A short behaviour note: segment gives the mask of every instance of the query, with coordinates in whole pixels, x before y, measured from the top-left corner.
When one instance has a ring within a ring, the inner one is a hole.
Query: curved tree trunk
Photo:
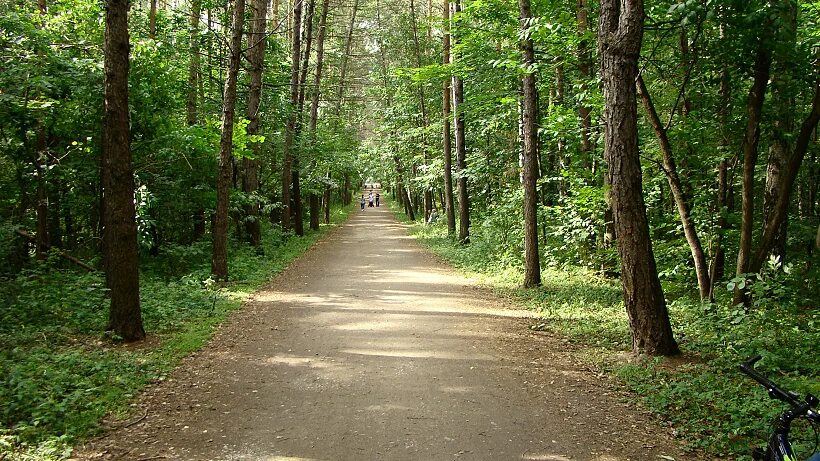
[[[652,249],[643,195],[637,131],[637,111],[635,81],[638,70],[637,62],[641,48],[644,14],[642,0],[602,0],[601,4],[599,53],[606,106],[604,117],[606,132],[605,158],[608,163],[615,228],[618,236],[618,252],[621,260],[624,301],[629,318],[634,352],[652,355],[678,355],[679,350],[673,335]]]
[[[637,82],[637,91],[643,103],[646,113],[659,141],[663,158],[664,172],[667,178],[681,222],[686,240],[689,245],[695,267],[701,302],[705,302],[709,299],[710,279],[706,257],[693,220],[690,213],[691,208],[683,187],[672,152],[672,148],[667,135],[667,131],[660,120],[642,77],[638,75]]]

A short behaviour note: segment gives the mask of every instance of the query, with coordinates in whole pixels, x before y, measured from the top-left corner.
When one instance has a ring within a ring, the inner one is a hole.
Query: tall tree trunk
[[[217,200],[213,233],[213,246],[212,273],[216,279],[226,281],[228,277],[227,252],[228,228],[229,190],[231,180],[232,166],[232,152],[237,80],[240,64],[242,48],[242,33],[244,21],[245,0],[236,0],[232,28],[232,36],[230,44],[230,59],[224,89],[219,162],[217,184]]]
[[[641,75],[637,79],[637,88],[638,94],[641,98],[648,119],[654,130],[660,146],[663,158],[663,166],[681,222],[686,240],[689,245],[695,267],[701,302],[708,301],[710,282],[706,257],[693,220],[690,213],[691,208],[679,176],[666,129],[661,122]]]
[[[604,119],[606,130],[605,157],[608,164],[615,226],[618,237],[618,252],[621,260],[624,301],[629,318],[634,352],[652,355],[673,355],[680,352],[673,335],[652,249],[642,189],[637,127],[637,108],[635,82],[638,70],[637,60],[640,54],[643,30],[644,10],[642,0],[601,0],[599,53],[601,62],[601,74],[606,105]]]
[[[290,106],[286,132],[282,173],[282,205],[281,226],[284,231],[291,231],[291,196],[293,156],[298,112],[297,111],[299,92],[300,66],[301,38],[301,22],[302,0],[295,0],[293,12],[292,55],[291,63]]]
[[[801,164],[808,149],[812,134],[820,121],[820,70],[816,78],[811,110],[802,124],[794,145],[794,150],[787,164],[777,192],[777,202],[773,205],[773,209],[764,224],[764,228],[760,244],[749,267],[751,272],[759,272],[767,258],[776,240],[779,230],[786,220],[792,190]]]
[[[423,85],[419,85],[418,90],[419,102],[421,113],[421,124],[423,129],[421,147],[422,148],[425,171],[430,161],[429,157],[427,137],[427,132],[429,124],[429,120],[426,105],[426,98]],[[410,6],[411,22],[413,35],[415,62],[417,68],[422,68],[422,56],[418,30],[416,10],[414,0],[410,0]],[[428,222],[432,209],[432,188],[426,185],[423,194],[424,218],[424,222]]]
[[[523,286],[529,288],[541,285],[537,216],[538,202],[536,184],[538,177],[538,162],[537,107],[537,91],[535,75],[535,59],[533,43],[529,30],[532,17],[530,0],[518,0],[522,33],[519,46],[522,53],[524,72],[522,83],[523,90],[522,113],[523,149],[523,178],[524,198],[523,202],[525,270]]]
[[[339,116],[342,107],[344,94],[346,74],[347,73],[349,60],[351,53],[354,29],[359,5],[359,0],[354,0],[350,21],[347,33],[344,54],[342,57],[342,64],[340,70],[339,85],[337,91],[337,103],[336,112]]]
[[[201,13],[201,0],[192,0],[191,5],[191,13],[189,19],[189,29],[190,45],[189,43],[190,56],[188,74],[188,86],[187,90],[186,117],[187,124],[190,126],[196,125],[198,120],[197,107],[197,89],[199,85],[200,55],[199,25]]]
[[[322,75],[324,54],[324,45],[326,33],[326,27],[329,5],[329,0],[323,0],[320,18],[318,35],[317,39],[316,66],[312,91],[312,97],[309,118],[309,124],[308,135],[312,149],[315,149],[316,141],[316,130],[318,119],[318,109],[320,98],[321,79]],[[330,224],[330,197],[331,193],[330,176],[330,172],[328,170],[324,193],[324,218],[325,224]]]
[[[740,276],[749,272],[751,259],[754,204],[754,171],[757,162],[761,115],[767,84],[769,79],[771,59],[770,52],[762,43],[757,50],[754,68],[754,80],[747,99],[747,123],[742,143],[743,165],[742,190],[742,218],[739,249],[737,258],[736,275]],[[736,287],[734,295],[734,304],[747,303],[748,299],[745,290]]]
[[[796,46],[796,28],[797,6],[795,2],[784,2],[780,14],[779,29],[773,62],[774,69],[771,78],[771,106],[774,112],[772,120],[772,137],[767,165],[765,191],[763,205],[763,220],[765,224],[774,212],[782,182],[788,174],[786,170],[792,148],[790,137],[794,128],[795,83],[792,78],[795,63],[793,57]],[[781,263],[785,263],[786,237],[788,222],[788,213],[775,233],[771,250],[771,254],[780,258]]]
[[[442,114],[443,134],[444,185],[444,207],[446,212],[446,216],[448,229],[448,235],[454,235],[456,230],[453,190],[452,165],[452,148],[450,120],[451,104],[451,95],[450,78],[445,78],[443,82]],[[443,37],[443,65],[450,65],[450,7],[449,0],[444,0],[442,13],[444,26]]]
[[[156,39],[156,26],[157,4],[157,0],[150,0],[149,23],[149,39]]]
[[[42,120],[38,120],[36,130],[36,139],[35,168],[37,180],[37,205],[36,209],[37,225],[36,248],[36,255],[37,259],[44,260],[51,245],[48,229],[48,224],[49,216],[48,209],[49,207],[48,190],[45,176],[48,160],[46,134],[46,129]]]
[[[716,211],[718,215],[717,227],[710,251],[711,255],[709,301],[714,303],[717,281],[725,274],[725,262],[724,237],[729,225],[727,217],[729,192],[731,186],[728,181],[729,163],[726,158],[721,158],[718,167],[718,185]],[[730,143],[728,122],[729,118],[731,95],[729,72],[727,64],[723,63],[721,68],[719,92],[720,96],[720,103],[718,111],[718,118],[720,129],[720,135],[719,144],[721,152],[727,151]],[[722,42],[727,41],[725,21],[721,18],[719,28],[719,37]]]
[[[247,115],[249,122],[247,128],[247,135],[252,136],[259,134],[259,107],[260,109],[266,43],[267,7],[268,0],[254,0],[252,4],[252,14],[248,44],[248,59],[250,66],[250,82],[247,100]],[[254,152],[254,158],[242,158],[242,189],[245,194],[252,195],[256,193],[259,187],[258,158],[260,158],[261,146],[257,143],[252,143],[251,147]],[[259,204],[256,200],[245,206],[245,230],[250,244],[258,249],[261,248],[261,225]]]
[[[134,182],[130,146],[130,125],[128,103],[129,46],[128,23],[128,12],[129,4],[127,0],[107,0],[105,9],[104,90],[103,157],[103,167],[108,178],[103,191],[104,209],[104,232],[107,279],[109,284],[111,302],[108,329],[127,341],[142,340],[145,336],[141,314],[139,290],[139,260],[134,199]]]
[[[302,54],[301,75],[299,79],[299,90],[297,114],[296,134],[295,138],[300,140],[302,133],[302,117],[306,93],[305,93],[312,43],[313,21],[313,16],[315,8],[315,0],[310,0],[303,25],[303,35],[304,51]],[[304,236],[304,218],[303,203],[301,193],[301,180],[300,155],[293,158],[293,191],[294,213],[294,226],[295,234],[299,236]]]
[[[589,44],[586,36],[589,30],[588,8],[587,0],[577,0],[576,14],[578,25],[578,34],[580,37],[577,48],[578,64],[578,68],[581,80],[580,85],[580,92],[586,96],[588,89],[588,82],[592,76],[592,60],[589,49]],[[578,110],[581,130],[580,137],[581,144],[580,149],[583,164],[586,169],[589,165],[592,152],[591,135],[591,108],[584,99],[579,102]]]
[[[465,122],[463,109],[464,95],[463,80],[458,76],[454,74],[452,83],[453,87],[453,105],[457,166],[457,183],[459,202],[459,242],[464,244],[469,243],[470,216],[466,169]],[[461,5],[460,0],[456,0],[454,4],[454,16],[461,12]]]

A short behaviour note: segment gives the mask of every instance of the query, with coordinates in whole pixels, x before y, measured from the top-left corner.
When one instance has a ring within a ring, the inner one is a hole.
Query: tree
[[[532,16],[529,0],[518,0],[519,6],[521,26],[521,35],[520,46],[523,60],[524,74],[522,78],[523,98],[522,104],[523,170],[524,208],[524,234],[525,270],[523,286],[529,288],[541,285],[537,216],[538,198],[536,187],[538,176],[538,163],[537,106],[537,93],[534,69],[535,59],[533,44],[529,29]]]
[[[442,138],[444,170],[444,204],[449,235],[454,235],[456,230],[455,223],[455,215],[453,193],[452,162],[452,147],[450,122],[451,108],[451,94],[450,78],[444,78],[443,83],[442,112],[442,121],[443,133]],[[445,30],[443,32],[443,65],[450,65],[450,9],[449,0],[444,0],[443,5],[443,21]]]
[[[247,98],[247,117],[249,121],[247,128],[247,135],[252,136],[259,134],[259,114],[261,99],[265,51],[267,36],[266,32],[267,22],[267,0],[255,0],[252,4],[253,10],[248,45],[248,59],[250,66],[250,86]],[[251,146],[254,152],[254,158],[243,157],[242,162],[243,170],[242,191],[250,196],[251,203],[245,205],[245,228],[249,242],[254,247],[261,248],[261,222],[259,218],[259,206],[254,196],[259,188],[258,167],[258,159],[260,155],[260,143],[254,142]]]
[[[293,27],[291,55],[290,107],[285,137],[284,156],[282,170],[282,210],[281,223],[283,230],[291,230],[291,217],[292,209],[290,204],[292,200],[301,200],[301,198],[292,196],[291,191],[293,172],[294,147],[298,120],[298,106],[300,73],[302,0],[295,0],[293,11]]]
[[[230,60],[224,89],[219,162],[217,182],[217,204],[214,222],[213,239],[212,272],[217,280],[228,280],[227,254],[229,191],[231,179],[233,139],[237,80],[240,66],[245,4],[245,0],[236,0],[233,19],[230,47]]]
[[[633,340],[633,352],[654,355],[672,355],[680,353],[673,335],[652,249],[642,190],[642,178],[638,146],[636,89],[634,83],[637,77],[643,30],[644,12],[642,0],[603,0],[601,4],[599,54],[605,101],[604,123],[606,128],[605,141],[605,159],[608,163],[615,228],[618,236],[618,252],[621,259],[621,273],[625,306],[628,313]]]
[[[134,179],[131,159],[128,93],[129,54],[128,13],[128,0],[106,0],[104,105],[103,146],[102,168],[104,172],[103,193],[104,201],[103,232],[107,278],[111,301],[108,329],[127,341],[142,340],[145,336],[141,313],[139,290],[139,261],[134,200]]]
[[[467,186],[466,155],[465,121],[463,105],[464,101],[464,87],[462,78],[458,74],[454,74],[452,78],[453,96],[453,104],[456,156],[457,182],[459,209],[459,242],[466,244],[469,243],[470,225],[470,204]],[[454,15],[458,15],[461,11],[461,5],[460,0],[455,0]]]

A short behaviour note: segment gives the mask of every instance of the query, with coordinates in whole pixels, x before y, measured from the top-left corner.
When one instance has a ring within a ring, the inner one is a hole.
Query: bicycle
[[[770,398],[787,403],[790,407],[778,416],[773,423],[773,429],[765,450],[758,448],[753,451],[752,455],[754,460],[771,461],[796,461],[789,438],[789,434],[793,420],[801,417],[807,419],[815,429],[815,435],[817,440],[817,429],[815,425],[820,424],[820,414],[815,409],[819,402],[817,397],[807,394],[803,399],[796,393],[782,389],[757,371],[753,365],[763,357],[758,355],[748,359],[740,365],[740,370],[763,386],[767,391]],[[820,451],[817,451],[817,441],[816,439],[814,454],[806,461],[820,461]]]

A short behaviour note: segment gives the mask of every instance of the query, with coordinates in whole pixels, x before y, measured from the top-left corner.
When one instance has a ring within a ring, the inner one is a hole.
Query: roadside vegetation
[[[0,460],[59,459],[69,455],[74,445],[104,430],[103,419],[122,425],[142,414],[133,405],[134,398],[146,385],[163,380],[182,358],[199,349],[211,336],[217,326],[251,294],[303,253],[324,234],[347,216],[348,209],[334,208],[331,226],[322,226],[319,231],[308,231],[305,236],[288,238],[272,226],[263,226],[263,256],[249,246],[233,240],[229,249],[232,278],[227,284],[214,283],[210,271],[210,244],[201,242],[188,246],[168,246],[156,257],[144,256],[141,275],[142,311],[148,340],[141,343],[126,343],[104,332],[108,318],[108,305],[103,274],[79,272],[55,256],[20,273],[15,279],[0,279],[0,379]]]
[[[589,362],[609,374],[632,392],[636,399],[670,425],[689,448],[704,450],[711,455],[749,461],[751,449],[766,441],[772,419],[785,408],[769,399],[762,388],[739,372],[739,362],[758,353],[764,357],[757,367],[780,385],[794,392],[820,394],[818,343],[820,339],[820,314],[813,303],[816,299],[816,280],[809,280],[804,269],[791,267],[788,274],[773,267],[763,273],[753,286],[755,305],[749,310],[731,304],[731,291],[724,285],[715,304],[700,304],[695,287],[687,287],[681,276],[670,272],[664,279],[674,332],[682,349],[682,356],[670,358],[635,356],[632,352],[630,332],[619,280],[606,277],[594,270],[557,262],[543,269],[543,285],[533,289],[521,289],[522,263],[515,256],[515,238],[509,238],[506,245],[486,231],[473,233],[470,245],[460,245],[447,236],[446,223],[412,225],[412,233],[417,239],[451,264],[495,290],[498,294],[539,313],[540,317],[530,327],[561,335],[582,346]],[[815,434],[808,425],[797,423],[794,434],[802,440],[797,453],[814,453]]]

